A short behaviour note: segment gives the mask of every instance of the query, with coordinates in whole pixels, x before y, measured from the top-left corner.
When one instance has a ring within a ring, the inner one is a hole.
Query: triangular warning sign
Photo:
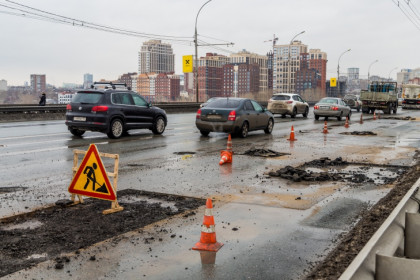
[[[106,200],[115,201],[116,197],[114,190],[110,183],[105,169],[96,146],[97,145],[91,144],[79,168],[70,185],[69,190],[70,193],[75,194]]]

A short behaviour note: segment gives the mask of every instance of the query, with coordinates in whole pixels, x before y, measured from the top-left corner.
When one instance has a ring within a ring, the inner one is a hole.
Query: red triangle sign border
[[[83,160],[78,169],[75,176],[73,178],[68,190],[71,193],[95,198],[112,201],[116,201],[116,195],[107,175],[107,174],[102,161],[99,155],[99,153],[95,144],[91,144],[86,154],[83,159]],[[93,153],[97,161],[100,171],[104,177],[105,183],[110,194],[109,195],[100,193],[81,190],[74,189],[75,185],[76,184],[92,153]]]

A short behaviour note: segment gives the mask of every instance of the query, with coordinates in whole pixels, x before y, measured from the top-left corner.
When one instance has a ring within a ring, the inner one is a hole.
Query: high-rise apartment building
[[[318,77],[318,81],[317,88],[320,88],[321,92],[325,94],[326,90],[326,84],[327,60],[327,54],[319,49],[310,49],[309,52],[309,68],[311,69],[315,69],[317,72]],[[326,97],[324,96],[326,95],[322,96],[320,97]]]
[[[83,88],[86,89],[87,89],[91,87],[92,84],[93,86],[93,75],[88,73],[86,73],[85,75],[84,73],[84,77]]]
[[[150,102],[166,102],[175,101],[179,98],[180,94],[180,77],[177,75],[168,74],[164,73],[150,73],[148,74],[144,73],[137,76],[137,92],[144,97]]]
[[[30,77],[30,84],[32,92],[36,94],[39,93],[44,92],[46,89],[46,75],[44,74],[31,74]]]
[[[245,50],[242,51],[235,54],[230,54],[230,63],[235,64],[237,64],[244,63],[249,65],[256,64],[259,66],[259,91],[264,91],[268,89],[269,80],[268,75],[268,57],[264,55],[254,54],[256,53],[251,53]]]
[[[223,66],[222,92],[221,96],[226,97],[243,97],[244,94],[251,93],[258,93],[260,89],[260,68],[258,64],[248,64],[244,63],[238,64],[230,63]]]
[[[172,48],[170,44],[166,43],[162,43],[161,40],[149,40],[151,41],[144,42],[139,53],[139,74],[148,73],[174,73],[175,66],[174,63],[174,56]]]
[[[274,53],[273,76],[273,91],[278,92],[295,92],[295,88],[296,78],[295,73],[300,67],[300,57],[301,53],[308,53],[307,49],[308,49],[307,45],[302,44],[301,41],[296,40],[291,43],[293,44],[282,45],[278,45],[274,46]]]

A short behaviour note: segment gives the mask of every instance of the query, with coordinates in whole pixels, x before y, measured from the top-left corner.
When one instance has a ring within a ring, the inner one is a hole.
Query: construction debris
[[[248,150],[243,153],[245,155],[253,156],[268,157],[277,157],[279,156],[290,155],[290,153],[285,153],[279,152],[269,149],[258,149],[254,148]]]
[[[369,131],[354,131],[350,132],[345,132],[339,133],[345,135],[349,135],[366,136],[376,136],[377,134],[373,132]]]

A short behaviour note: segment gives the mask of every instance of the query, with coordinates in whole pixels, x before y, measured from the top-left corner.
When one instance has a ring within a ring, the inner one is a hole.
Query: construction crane
[[[273,34],[273,39],[267,40],[263,42],[273,42],[273,52],[274,50],[275,45],[278,40],[278,37],[275,36],[275,34]]]

